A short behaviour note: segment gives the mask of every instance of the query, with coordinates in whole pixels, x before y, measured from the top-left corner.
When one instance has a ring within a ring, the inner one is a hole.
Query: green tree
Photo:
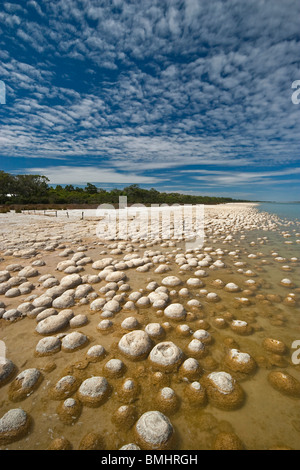
[[[87,183],[87,185],[84,189],[87,193],[92,194],[96,194],[97,192],[98,191],[96,186],[90,183]]]
[[[28,203],[32,203],[47,202],[48,184],[49,180],[47,177],[39,175],[29,175],[17,175],[15,178],[15,185],[14,194],[17,201],[15,202]]]
[[[70,185],[66,185],[64,189],[66,190],[64,191],[72,192],[70,191],[75,191],[75,189],[73,185],[69,184]]]
[[[15,178],[13,175],[7,173],[2,170],[0,172],[0,203],[2,204],[9,200],[10,200],[11,196],[13,196],[16,189],[16,185]]]

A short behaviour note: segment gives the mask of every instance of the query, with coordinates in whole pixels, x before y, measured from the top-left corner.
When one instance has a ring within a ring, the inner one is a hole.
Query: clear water
[[[259,210],[265,212],[272,213],[270,214],[275,214],[281,218],[285,218],[291,220],[300,220],[300,203],[261,203],[258,207]]]

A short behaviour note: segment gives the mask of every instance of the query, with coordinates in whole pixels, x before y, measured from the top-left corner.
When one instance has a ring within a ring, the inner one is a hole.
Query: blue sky
[[[52,184],[85,185],[88,181],[104,188],[121,187],[134,183],[146,188],[195,194],[218,195],[238,198],[285,201],[300,200],[300,168],[299,164],[300,106],[292,102],[292,82],[300,79],[299,38],[300,2],[293,0],[82,0],[24,0],[1,2],[0,19],[0,79],[6,86],[6,104],[0,104],[0,169],[14,173],[36,173],[48,176]]]

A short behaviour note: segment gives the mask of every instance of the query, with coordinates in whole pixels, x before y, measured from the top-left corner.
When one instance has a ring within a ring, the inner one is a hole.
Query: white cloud
[[[0,111],[4,114],[0,151],[9,157],[64,159],[79,167],[83,156],[95,168],[97,160],[106,161],[107,179],[131,177],[140,182],[149,177],[145,171],[165,170],[188,165],[249,166],[285,166],[299,159],[299,129],[298,108],[291,103],[291,84],[298,76],[297,60],[299,46],[297,16],[300,7],[291,0],[274,0],[270,3],[257,0],[246,2],[212,0],[208,2],[172,0],[114,1],[114,10],[111,1],[85,0],[58,0],[54,2],[29,0],[22,8],[6,2],[0,20],[6,27],[0,43],[1,53],[5,60],[0,65],[1,78],[7,82],[7,105]],[[218,184],[237,184],[241,181],[255,181],[259,174],[237,173],[233,175],[210,173]],[[22,61],[10,58],[9,50],[11,43],[23,50]],[[46,16],[48,21],[33,22],[32,8]],[[64,63],[74,65],[74,71],[62,68]],[[197,178],[206,177],[205,173],[195,174]],[[265,182],[268,177],[259,175]]]
[[[154,184],[165,180],[154,177],[141,176],[134,174],[127,173],[125,174],[108,169],[89,166],[85,167],[61,166],[54,166],[56,167],[36,168],[23,169],[22,172],[33,174],[40,174],[49,178],[51,184],[86,184],[87,182],[94,183],[109,183],[132,184],[136,183],[147,184]],[[21,169],[16,172],[20,173]]]

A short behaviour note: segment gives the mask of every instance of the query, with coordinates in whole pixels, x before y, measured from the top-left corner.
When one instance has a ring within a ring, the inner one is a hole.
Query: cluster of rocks
[[[236,410],[245,404],[245,393],[239,382],[254,374],[262,360],[257,361],[232,341],[228,341],[218,362],[210,355],[216,340],[225,328],[234,336],[249,336],[259,329],[255,319],[243,308],[256,304],[270,305],[281,303],[293,307],[298,305],[298,290],[296,281],[285,277],[277,284],[282,294],[262,295],[265,282],[258,274],[267,261],[260,253],[247,253],[248,262],[236,239],[243,232],[263,226],[268,230],[277,229],[274,219],[261,217],[255,211],[241,208],[237,216],[229,210],[221,213],[213,208],[205,231],[212,244],[200,249],[178,249],[174,240],[164,242],[159,238],[149,241],[141,241],[138,236],[127,242],[114,240],[83,245],[81,238],[92,225],[85,223],[66,234],[63,222],[47,222],[42,230],[35,223],[26,234],[18,233],[18,242],[11,241],[5,236],[2,244],[5,257],[18,258],[17,262],[9,262],[0,272],[0,293],[3,297],[0,306],[0,320],[7,324],[26,318],[33,321],[33,332],[37,338],[34,354],[36,358],[57,355],[69,361],[70,353],[81,353],[82,361],[49,387],[46,370],[33,367],[21,370],[9,359],[0,357],[0,387],[7,385],[7,397],[13,403],[25,400],[43,387],[49,392],[49,399],[58,401],[57,414],[62,423],[68,426],[76,423],[85,407],[99,407],[116,399],[121,402],[112,414],[112,421],[119,430],[133,430],[135,442],[121,447],[126,450],[173,449],[176,445],[177,432],[169,419],[183,406],[204,407],[207,403],[223,410]],[[25,436],[30,431],[32,419],[22,408],[13,408],[0,418],[0,444],[8,444]],[[296,378],[287,373],[271,371],[267,381],[276,390],[286,395],[299,398],[300,385]],[[287,347],[282,341],[266,337],[261,344],[267,358],[273,365],[286,355]],[[155,409],[139,415],[136,399],[142,397],[150,383]],[[215,448],[238,448],[242,445],[234,434],[223,433],[216,439]],[[277,263],[283,271],[292,272],[300,264],[297,258],[286,259],[272,252],[272,262]],[[81,442],[80,449],[104,449],[103,437],[90,433]],[[54,252],[59,258],[53,273],[42,253]],[[64,439],[54,439],[50,448],[59,449],[73,447]],[[112,340],[109,349],[97,342],[106,335]],[[93,336],[85,333],[85,326],[96,323]],[[177,383],[185,385],[183,397],[178,394]],[[138,288],[132,289],[137,275],[141,280]],[[55,226],[57,235],[49,236],[48,230]],[[96,256],[88,255],[95,249],[104,248]],[[268,238],[259,239],[260,244],[268,243]],[[232,308],[224,308],[223,298]],[[139,372],[145,380],[139,380]],[[35,230],[36,236],[29,240]],[[283,236],[289,240],[287,231]],[[89,373],[90,368],[98,373]]]

